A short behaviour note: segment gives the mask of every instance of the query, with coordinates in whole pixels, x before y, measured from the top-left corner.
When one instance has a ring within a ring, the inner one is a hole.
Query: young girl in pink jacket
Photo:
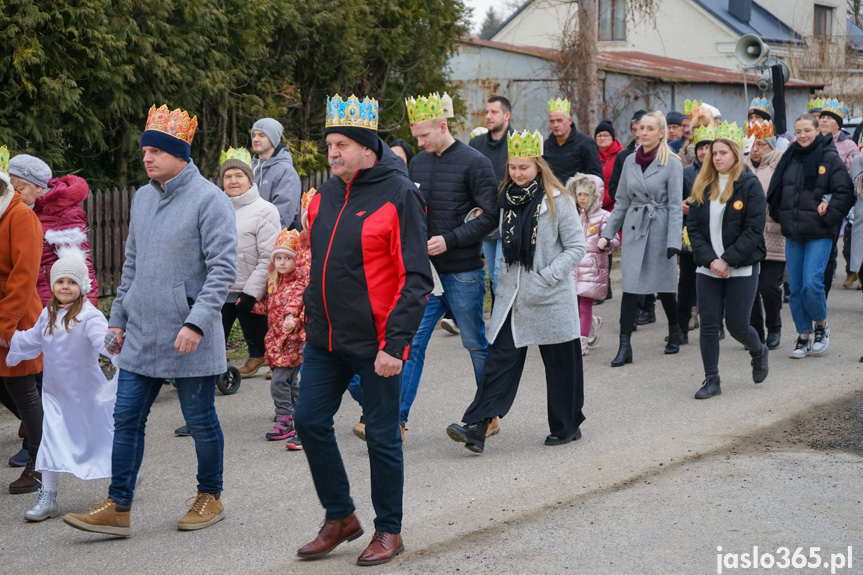
[[[567,188],[577,199],[578,209],[583,227],[587,245],[587,252],[573,272],[577,288],[581,334],[582,355],[587,356],[589,347],[595,345],[599,338],[598,332],[602,324],[601,317],[592,315],[593,300],[602,300],[606,298],[609,273],[609,253],[617,250],[620,245],[619,236],[615,235],[610,250],[601,251],[597,244],[611,213],[601,208],[604,195],[604,184],[602,179],[596,176],[578,173],[567,182]]]

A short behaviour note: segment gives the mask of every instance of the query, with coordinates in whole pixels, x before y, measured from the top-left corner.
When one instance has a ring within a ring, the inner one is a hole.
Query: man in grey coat
[[[279,212],[282,227],[291,228],[299,227],[295,222],[299,217],[301,194],[301,185],[299,176],[293,165],[292,157],[289,151],[281,142],[283,126],[273,118],[263,118],[254,123],[251,133],[254,152],[253,161],[254,184],[257,184],[260,196],[276,206]]]
[[[145,168],[151,181],[136,192],[132,204],[121,286],[111,308],[109,334],[119,347],[117,400],[114,414],[113,469],[108,498],[93,506],[88,514],[66,514],[64,522],[84,531],[123,536],[130,535],[130,507],[144,451],[145,426],[149,411],[166,378],[175,380],[181,408],[194,441],[198,460],[197,493],[189,510],[176,525],[180,531],[206,528],[224,517],[221,501],[224,441],[214,404],[216,377],[226,369],[226,357],[220,311],[237,273],[235,260],[237,235],[232,205],[225,194],[200,174],[190,157],[190,145],[198,122],[179,109],[170,113],[166,107],[152,108],[141,141]]]

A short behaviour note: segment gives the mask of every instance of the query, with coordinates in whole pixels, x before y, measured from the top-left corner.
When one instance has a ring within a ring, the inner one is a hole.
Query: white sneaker
[[[582,356],[588,356],[589,354],[588,338],[584,336],[580,336],[581,346]]]
[[[599,337],[599,331],[602,326],[602,318],[599,316],[593,315],[590,332],[587,342],[587,344],[592,347],[598,343]]]
[[[460,331],[455,321],[447,318],[443,318],[440,322],[440,327],[446,331],[454,335],[459,335]]]
[[[829,345],[829,328],[826,322],[822,325],[816,325],[814,331],[814,341],[812,347],[812,353],[815,355],[819,355],[825,352]]]
[[[799,359],[806,357],[812,350],[812,344],[811,339],[807,338],[798,337],[795,348],[790,354],[790,358]]]
[[[61,515],[56,500],[57,492],[45,490],[44,488],[40,487],[37,493],[37,501],[33,508],[25,512],[25,520],[33,522],[37,522]]]

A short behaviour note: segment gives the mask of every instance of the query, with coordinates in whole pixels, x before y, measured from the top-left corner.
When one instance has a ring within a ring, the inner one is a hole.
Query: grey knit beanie
[[[283,126],[276,120],[272,118],[262,118],[255,122],[251,131],[259,130],[265,134],[274,148],[278,147],[280,145],[283,132]]]
[[[23,179],[40,188],[48,189],[48,183],[52,178],[52,172],[50,168],[45,162],[38,158],[27,154],[21,154],[11,158],[9,166],[9,174]]]

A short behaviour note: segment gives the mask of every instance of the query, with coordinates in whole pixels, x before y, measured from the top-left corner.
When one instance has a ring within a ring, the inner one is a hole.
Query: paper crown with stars
[[[542,157],[543,138],[538,130],[532,133],[526,130],[519,134],[518,132],[508,134],[507,139],[507,148],[508,158],[525,158]]]
[[[811,98],[807,103],[807,112],[811,112],[815,111],[820,112],[824,103],[824,98]]]
[[[836,99],[825,99],[822,104],[821,111],[822,114],[828,114],[841,119],[844,120],[847,116],[848,111],[845,103]]]
[[[557,98],[549,101],[548,106],[548,114],[559,112],[570,116],[571,104],[569,100],[565,99]]]
[[[702,126],[695,128],[692,132],[692,143],[696,145],[703,142],[712,142],[716,136],[716,126],[712,124]]]
[[[775,136],[773,121],[767,120],[745,124],[746,137],[753,137],[754,135],[755,140],[763,140]]]
[[[688,99],[683,102],[683,112],[682,112],[684,116],[691,116],[693,110],[698,108],[702,106],[702,102],[696,99],[692,100]]]
[[[374,98],[365,97],[361,102],[353,93],[348,99],[343,99],[337,94],[332,97],[328,97],[327,102],[325,128],[340,127],[351,127],[362,128],[377,131],[378,127],[378,103]]]
[[[772,113],[771,108],[769,101],[765,98],[756,98],[751,101],[750,107],[750,112],[763,112],[763,114],[758,114],[761,115],[766,114],[767,117],[772,117]]]
[[[405,103],[410,124],[414,124],[429,120],[441,119],[446,117],[446,112],[442,104],[440,95],[437,93],[433,93],[428,96],[419,96],[416,98],[411,97],[405,100]]]
[[[743,130],[738,126],[736,122],[729,123],[726,121],[716,127],[716,130],[714,140],[727,140],[735,143],[742,149],[745,136]]]

